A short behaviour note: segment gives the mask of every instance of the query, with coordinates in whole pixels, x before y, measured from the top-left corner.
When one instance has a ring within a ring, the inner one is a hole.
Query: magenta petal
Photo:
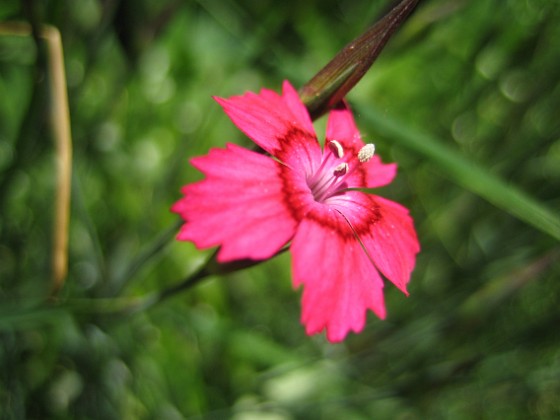
[[[373,200],[377,203],[380,219],[372,226],[370,235],[363,235],[361,238],[369,252],[377,268],[393,283],[401,290],[407,294],[406,286],[410,279],[411,273],[414,268],[416,256],[420,248],[412,220],[407,209],[396,203],[378,196],[373,196]]]
[[[381,272],[385,276],[401,290],[407,294],[406,287],[415,264],[415,258],[420,248],[412,220],[407,209],[396,203],[378,196],[371,195],[356,191],[348,191],[344,195],[328,198],[328,204],[345,216],[364,245],[376,266]]]
[[[344,149],[351,150],[358,150],[365,145],[357,128],[351,111],[347,103],[343,101],[343,104],[329,112],[326,134],[327,141],[332,140],[336,140],[342,145]]]
[[[172,206],[172,211],[180,214],[186,222],[178,235],[178,240],[193,241],[198,248],[205,248],[221,245],[217,260],[222,262],[245,258],[256,259],[266,259],[277,253],[291,238],[295,232],[296,223],[284,203],[279,164],[267,157],[229,143],[226,149],[212,149],[208,155],[193,159],[192,163],[206,175],[206,179],[183,188],[184,197]]]
[[[328,340],[332,342],[342,341],[349,331],[359,332],[364,328],[367,308],[373,310],[380,318],[384,318],[386,314],[382,289],[383,285],[381,278],[359,243],[354,239],[353,234],[344,218],[335,209],[328,209],[329,215],[321,215],[329,218],[329,228],[314,220],[306,219],[300,223],[290,249],[293,256],[293,273],[295,286],[304,285],[302,301],[302,321],[309,335],[321,332],[326,328]],[[332,229],[333,222],[337,222],[337,229]]]
[[[237,127],[262,148],[273,155],[282,148],[281,141],[288,136],[296,135],[309,141],[317,143],[315,132],[310,118],[296,91],[288,82],[284,82],[282,96],[271,90],[264,89],[258,94],[249,92],[240,96],[234,96],[228,99],[222,98],[215,98]]]
[[[283,98],[284,102],[290,110],[292,114],[297,121],[296,125],[304,130],[304,131],[315,134],[315,131],[312,122],[311,118],[305,106],[302,102],[298,93],[288,81],[284,81],[282,86],[283,88]]]
[[[374,155],[372,159],[364,164],[366,176],[366,187],[371,188],[377,188],[382,187],[391,183],[395,177],[397,172],[397,164],[395,163],[386,164],[382,163],[378,155]]]
[[[352,154],[352,157],[347,157],[348,160],[355,159],[357,152],[365,145],[356,126],[354,118],[348,105],[344,102],[341,106],[330,111],[327,126],[327,132],[326,137],[327,141],[332,140],[337,140],[343,147],[347,154]],[[365,174],[364,187],[373,188],[381,187],[389,184],[394,179],[397,169],[397,164],[383,164],[376,154],[369,162],[362,164]]]

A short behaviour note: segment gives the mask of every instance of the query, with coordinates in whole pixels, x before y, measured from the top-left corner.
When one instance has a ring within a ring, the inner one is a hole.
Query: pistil
[[[358,168],[359,164],[367,162],[374,156],[375,148],[374,144],[367,144],[361,148],[357,155],[357,159],[351,168],[347,162],[340,162],[335,167],[331,166],[334,160],[341,160],[344,156],[344,150],[341,144],[337,140],[333,140],[328,143],[329,152],[324,153],[326,155],[318,169],[308,181],[309,187],[316,201],[322,202],[329,197],[349,187],[344,184],[344,180]]]
[[[326,176],[326,169],[327,165],[332,163],[333,159],[341,159],[344,155],[344,151],[342,146],[339,142],[335,140],[331,140],[328,144],[328,148],[331,153],[325,152],[324,156],[320,166],[314,173],[307,181],[309,186],[312,191],[316,189],[319,183],[321,183],[324,176]]]

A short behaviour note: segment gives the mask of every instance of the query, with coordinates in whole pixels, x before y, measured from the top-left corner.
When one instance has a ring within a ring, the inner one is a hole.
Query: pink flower
[[[184,195],[171,209],[186,220],[178,236],[179,240],[191,241],[199,248],[221,246],[216,259],[221,262],[243,259],[263,260],[272,257],[291,241],[293,286],[304,286],[302,301],[302,321],[309,336],[326,329],[328,341],[335,342],[343,340],[349,331],[360,332],[364,327],[367,309],[371,309],[381,319],[386,317],[381,273],[407,295],[406,289],[419,247],[412,219],[406,209],[397,203],[354,189],[379,187],[389,184],[396,174],[396,164],[384,164],[374,153],[373,144],[363,144],[349,108],[345,104],[331,111],[328,118],[325,148],[321,148],[308,113],[294,89],[288,82],[284,82],[282,96],[265,88],[259,94],[249,93],[228,99],[216,98],[234,124],[272,157],[228,143],[225,149],[212,148],[208,155],[192,159],[192,164],[207,176],[204,180],[185,186],[182,191]]]

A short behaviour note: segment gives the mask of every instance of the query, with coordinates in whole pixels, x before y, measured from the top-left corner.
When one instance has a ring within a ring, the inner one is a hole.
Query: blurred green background
[[[374,22],[390,1],[294,0],[164,0],[50,0],[42,2],[3,0],[0,4],[0,21],[22,20],[53,24],[62,32],[72,124],[74,155],[68,279],[57,300],[48,302],[55,179],[55,152],[47,118],[49,106],[44,50],[30,38],[4,36],[0,38],[0,407],[1,419],[285,419],[560,418],[560,248],[559,244],[560,172],[560,1],[552,0],[424,0],[349,97],[365,140],[374,142],[382,159],[400,164],[396,182],[378,192],[411,208],[422,246],[407,298],[390,285],[386,287],[388,318],[381,322],[370,313],[365,331],[333,346],[321,336],[307,337],[300,323],[299,292],[292,291],[289,254],[240,272],[210,279],[153,307],[123,316],[114,310],[134,304],[134,300],[175,285],[201,265],[210,254],[173,240],[178,220],[169,210],[182,185],[201,178],[187,160],[229,142],[250,145],[210,96],[227,96],[265,87],[278,90],[284,78],[301,87],[348,42]],[[323,135],[324,119],[317,122],[319,137]]]

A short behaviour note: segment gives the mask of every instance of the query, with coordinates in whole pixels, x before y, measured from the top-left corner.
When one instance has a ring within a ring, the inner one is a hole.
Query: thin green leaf
[[[560,216],[547,207],[516,187],[508,184],[482,167],[470,161],[455,150],[445,145],[442,141],[408,126],[404,123],[388,116],[371,107],[372,106],[359,106],[361,116],[382,134],[398,144],[430,160],[454,182],[484,199],[508,213],[560,241]]]

